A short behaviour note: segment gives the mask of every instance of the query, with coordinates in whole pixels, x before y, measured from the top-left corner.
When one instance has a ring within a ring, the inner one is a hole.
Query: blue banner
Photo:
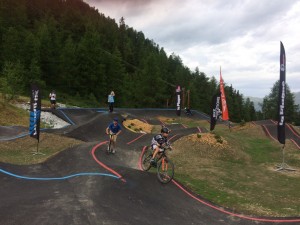
[[[32,84],[31,87],[31,91],[30,110],[30,123],[29,132],[31,137],[35,138],[39,141],[40,128],[40,124],[41,106],[41,96],[39,88],[36,85]]]

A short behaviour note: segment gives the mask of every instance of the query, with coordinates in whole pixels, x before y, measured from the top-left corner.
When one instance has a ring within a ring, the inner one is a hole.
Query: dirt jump
[[[138,225],[145,224],[180,225],[184,224],[215,225],[247,225],[270,224],[300,224],[300,218],[278,218],[256,217],[239,214],[230,209],[225,209],[206,200],[188,190],[175,179],[168,184],[161,184],[156,178],[156,174],[142,171],[140,164],[141,154],[143,147],[150,144],[153,134],[135,133],[122,126],[122,133],[118,138],[116,155],[106,155],[106,143],[109,137],[105,133],[105,128],[116,116],[121,121],[127,118],[139,119],[151,124],[162,124],[160,120],[155,119],[157,115],[164,116],[174,116],[175,110],[127,109],[118,109],[113,113],[98,109],[66,109],[55,110],[56,115],[70,123],[70,126],[59,129],[42,131],[55,133],[84,141],[84,143],[61,152],[44,163],[27,166],[22,166],[0,163],[0,225],[96,225],[100,224],[117,225]],[[180,124],[171,125],[172,132],[170,138],[173,142],[183,136],[201,132],[205,132],[205,128],[186,128]],[[21,137],[25,131],[23,127],[1,127],[0,131],[2,140],[12,140]],[[208,120],[207,115],[199,113],[194,113],[194,118],[201,120]]]

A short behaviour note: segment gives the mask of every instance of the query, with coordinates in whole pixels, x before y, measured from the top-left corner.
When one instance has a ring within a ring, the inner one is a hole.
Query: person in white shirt
[[[111,92],[108,96],[109,112],[113,112],[114,100],[115,95],[114,91],[111,91]]]
[[[55,90],[51,90],[53,91],[49,94],[49,97],[51,105],[51,109],[55,109],[56,107],[56,95]]]

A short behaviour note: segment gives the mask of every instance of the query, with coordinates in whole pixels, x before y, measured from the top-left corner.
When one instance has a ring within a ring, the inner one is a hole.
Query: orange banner
[[[225,120],[229,120],[228,110],[226,100],[224,88],[224,82],[222,78],[221,71],[221,66],[220,68],[220,87],[221,97],[222,113],[222,119]]]

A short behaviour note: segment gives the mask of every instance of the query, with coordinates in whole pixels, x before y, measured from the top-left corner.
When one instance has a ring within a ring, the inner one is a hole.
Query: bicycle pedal
[[[150,162],[150,165],[155,168],[157,168],[157,164],[154,160],[154,162]]]

